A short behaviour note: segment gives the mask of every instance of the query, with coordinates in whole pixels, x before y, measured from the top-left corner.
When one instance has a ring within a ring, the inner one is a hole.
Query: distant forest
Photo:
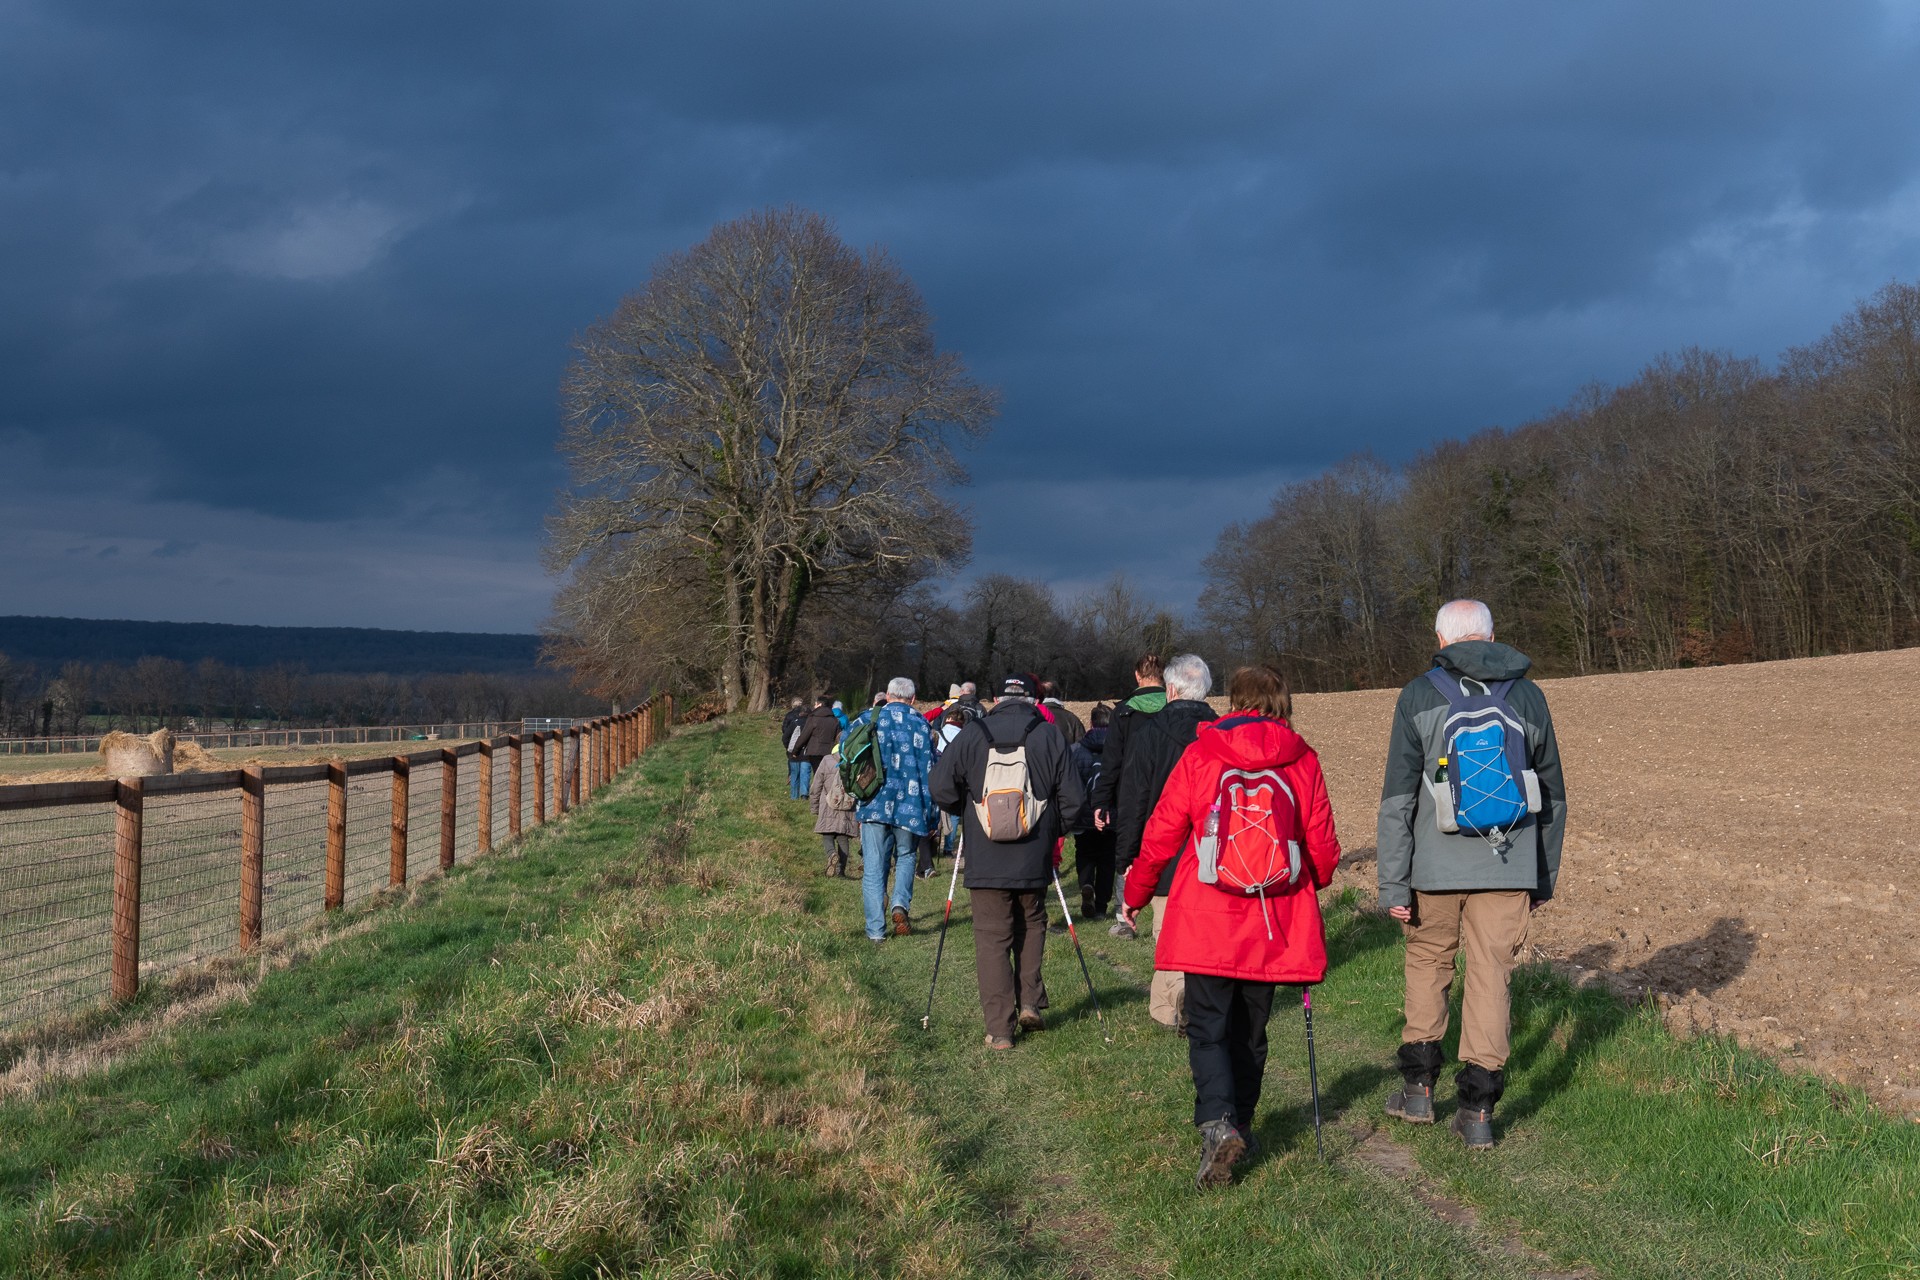
[[[1080,598],[1062,599],[1040,582],[989,574],[950,602],[925,589],[825,607],[798,632],[790,692],[815,684],[862,695],[895,673],[917,676],[936,694],[953,678],[993,679],[1018,668],[1061,679],[1072,697],[1124,694],[1133,654],[1187,648],[1203,654],[1220,674],[1247,660],[1277,663],[1303,691],[1392,686],[1418,674],[1431,655],[1433,610],[1453,596],[1477,596],[1492,605],[1501,637],[1528,651],[1544,676],[1743,662],[1920,645],[1920,285],[1892,284],[1864,302],[1815,344],[1786,352],[1777,365],[1698,349],[1660,357],[1626,385],[1588,387],[1563,409],[1530,423],[1440,443],[1398,467],[1364,455],[1278,491],[1264,517],[1227,527],[1196,574],[1203,585],[1196,614],[1182,619],[1135,594],[1121,576]]]
[[[68,662],[129,664],[145,657],[167,658],[190,664],[208,659],[238,668],[263,668],[279,665],[301,666],[312,672],[348,672],[405,675],[424,673],[531,673],[538,667],[541,638],[535,635],[410,631],[338,627],[284,627],[16,616],[0,617],[0,651],[16,660],[54,668]]]
[[[517,719],[529,715],[571,716],[605,712],[607,703],[574,690],[566,672],[540,667],[538,636],[325,628],[262,627],[19,617],[0,618],[0,736],[71,735],[118,727],[144,731],[163,726],[180,731],[216,732],[248,726],[333,726]]]

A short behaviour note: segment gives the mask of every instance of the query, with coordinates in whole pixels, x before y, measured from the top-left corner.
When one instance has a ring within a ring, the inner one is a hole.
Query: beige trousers
[[[1179,1027],[1185,1024],[1185,975],[1181,972],[1156,970],[1152,976],[1149,992],[1149,1014],[1156,1022],[1169,1027]],[[1157,943],[1168,902],[1167,896],[1155,896],[1151,905],[1153,914],[1151,935]]]
[[[1407,942],[1404,965],[1406,1026],[1402,1043],[1438,1042],[1444,1038],[1449,1024],[1448,1000],[1456,954],[1465,954],[1465,979],[1458,1058],[1493,1072],[1502,1069],[1510,1053],[1509,978],[1527,942],[1530,916],[1530,894],[1524,890],[1486,890],[1457,892],[1415,892],[1413,923],[1402,926]]]

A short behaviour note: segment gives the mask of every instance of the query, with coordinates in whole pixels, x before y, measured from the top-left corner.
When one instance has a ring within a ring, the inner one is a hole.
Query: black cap
[[[1015,674],[1007,677],[1004,683],[1001,697],[1018,697],[1033,699],[1037,697],[1037,691],[1029,677],[1021,674]]]

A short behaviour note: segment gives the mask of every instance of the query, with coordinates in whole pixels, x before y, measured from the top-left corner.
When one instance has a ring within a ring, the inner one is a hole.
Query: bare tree
[[[855,252],[816,214],[789,209],[759,212],[719,226],[698,246],[662,260],[647,283],[580,339],[565,385],[566,425],[562,443],[574,481],[550,527],[549,562],[575,575],[555,618],[556,649],[623,680],[656,681],[665,673],[647,650],[665,629],[680,635],[671,662],[713,664],[727,705],[765,709],[788,667],[800,622],[815,596],[868,574],[915,579],[959,562],[970,544],[968,518],[941,496],[941,486],[964,479],[952,445],[985,432],[995,398],[934,342],[930,318],[916,288],[882,250]]]

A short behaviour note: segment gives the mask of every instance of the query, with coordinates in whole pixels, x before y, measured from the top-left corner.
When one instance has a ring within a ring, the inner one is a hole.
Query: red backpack
[[[1196,848],[1197,874],[1201,883],[1237,896],[1259,896],[1270,939],[1273,931],[1264,900],[1271,894],[1292,892],[1304,879],[1298,810],[1293,791],[1276,769],[1247,770],[1229,767],[1222,771],[1216,797],[1203,820]]]

